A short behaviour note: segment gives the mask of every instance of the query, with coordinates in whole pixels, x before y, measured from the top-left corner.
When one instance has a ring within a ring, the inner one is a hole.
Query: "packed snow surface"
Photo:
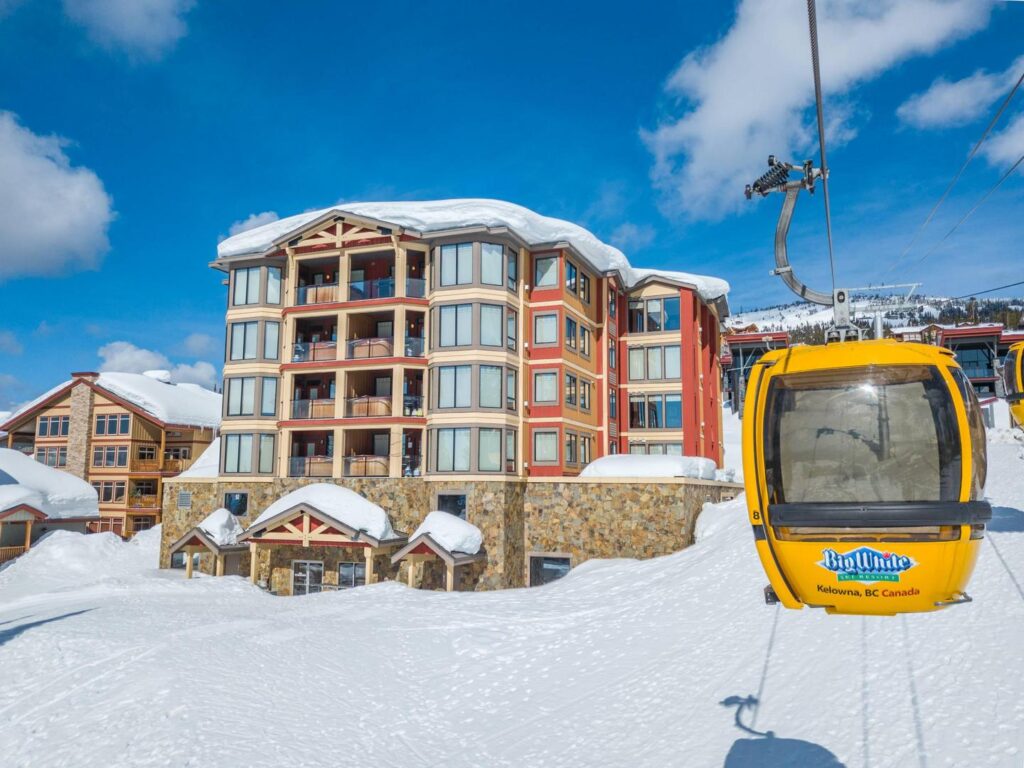
[[[197,527],[207,534],[214,543],[221,547],[234,545],[238,543],[237,538],[243,530],[236,517],[225,508],[219,508],[206,517]]]
[[[396,536],[387,514],[383,509],[352,490],[337,485],[326,483],[318,483],[304,486],[281,497],[260,514],[250,527],[255,527],[300,504],[304,504],[353,529],[362,531],[379,540],[392,539]]]
[[[452,514],[442,511],[431,511],[408,540],[412,541],[422,535],[427,534],[438,544],[450,552],[456,552],[468,554],[475,554],[479,552],[483,542],[481,530],[474,525]]]
[[[173,384],[163,381],[155,375],[115,372],[100,373],[95,383],[99,387],[145,411],[164,423],[185,426],[213,428],[219,427],[221,418],[221,395],[198,385],[185,383]],[[67,380],[17,409],[8,421],[22,415],[67,387],[73,380]],[[147,374],[167,373],[159,371],[151,371]]]
[[[219,476],[220,440],[218,436],[210,444],[191,465],[188,469],[180,473],[179,477],[186,478],[215,478]]]
[[[569,242],[600,272],[618,270],[630,286],[649,276],[659,275],[694,286],[703,300],[712,301],[728,294],[730,285],[723,279],[681,272],[633,268],[622,251],[603,242],[583,227],[561,219],[544,216],[524,207],[503,201],[488,199],[449,199],[432,201],[362,202],[340,203],[333,207],[315,210],[278,220],[240,233],[226,239],[218,245],[218,258],[228,259],[251,254],[262,254],[314,222],[332,216],[354,215],[375,219],[422,234],[477,226],[490,227],[507,227],[532,247]]]
[[[275,598],[237,577],[185,579],[180,571],[155,571],[156,540],[121,542],[111,535],[50,537],[0,575],[0,742],[5,766],[97,768],[139,766],[335,766],[347,761],[390,766],[724,766],[728,768],[918,768],[928,766],[1021,768],[1024,750],[1024,460],[1024,444],[1011,432],[990,435],[988,495],[995,510],[969,591],[975,602],[943,611],[902,617],[852,617],[768,607],[743,500],[707,506],[698,521],[697,542],[678,554],[642,561],[590,561],[547,587],[480,593],[424,592],[391,583],[297,598]],[[132,547],[149,546],[145,559]]]
[[[616,454],[601,457],[588,464],[580,473],[580,477],[599,478],[662,478],[681,477],[714,480],[716,476],[716,463],[708,458],[666,455]]]
[[[88,517],[99,516],[97,491],[87,482],[67,472],[50,467],[16,450],[0,448],[0,512],[25,504],[53,518]]]

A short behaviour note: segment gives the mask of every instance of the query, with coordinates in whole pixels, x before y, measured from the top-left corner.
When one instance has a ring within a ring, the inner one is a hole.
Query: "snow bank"
[[[665,455],[617,454],[602,457],[594,461],[582,470],[580,477],[599,478],[652,478],[684,477],[711,480],[716,480],[716,463],[707,458]]]
[[[202,427],[219,427],[221,418],[221,395],[196,385],[170,384],[148,375],[110,372],[100,374],[96,384],[100,387],[148,412],[164,423]]]
[[[221,242],[218,247],[218,257],[224,259],[265,252],[317,220],[346,214],[371,218],[422,234],[477,226],[494,228],[507,227],[533,248],[568,242],[586,258],[594,268],[602,272],[618,270],[627,284],[632,285],[647,277],[659,275],[691,284],[705,301],[712,301],[727,295],[729,284],[721,279],[686,273],[633,268],[622,251],[603,242],[586,229],[568,221],[544,216],[519,205],[493,199],[449,199],[432,201],[366,202],[341,203],[330,208],[315,210],[278,220],[235,235]]]
[[[381,540],[394,538],[395,534],[387,514],[383,509],[350,489],[327,483],[319,483],[302,487],[282,497],[268,507],[252,524],[250,528],[255,527],[285,511],[300,504],[308,505],[325,515],[353,529],[363,531],[376,539]]]
[[[217,478],[219,474],[220,438],[216,437],[210,444],[188,469],[179,474],[178,477],[187,478]]]
[[[457,552],[469,554],[478,554],[482,545],[482,534],[479,528],[456,516],[443,511],[431,511],[409,539],[411,541],[424,534],[428,535],[437,543],[449,552]]]
[[[230,513],[226,508],[219,508],[208,516],[197,526],[213,540],[219,547],[237,545],[237,538],[243,531],[242,527],[235,516]]]
[[[18,451],[2,448],[0,452],[0,512],[21,504],[26,504],[42,512],[51,518],[90,517],[98,516],[98,505],[97,492],[90,484],[71,474],[45,465]]]

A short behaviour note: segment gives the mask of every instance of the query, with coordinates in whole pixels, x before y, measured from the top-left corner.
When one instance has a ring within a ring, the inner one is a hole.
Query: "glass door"
[[[292,594],[296,596],[321,592],[323,580],[323,561],[293,561],[293,577]]]

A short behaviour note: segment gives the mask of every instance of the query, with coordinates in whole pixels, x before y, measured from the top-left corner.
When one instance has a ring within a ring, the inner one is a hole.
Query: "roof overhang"
[[[26,522],[29,520],[47,520],[49,516],[37,508],[27,504],[20,503],[6,509],[0,511],[0,522]]]
[[[261,535],[271,529],[283,525],[300,516],[306,514],[326,526],[338,530],[350,539],[353,544],[365,544],[375,548],[381,547],[400,546],[407,542],[408,537],[400,534],[390,539],[379,539],[362,530],[351,527],[332,515],[328,514],[305,502],[301,502],[276,515],[246,529],[238,538],[238,542],[249,541],[255,542],[261,540]],[[275,543],[271,538],[267,543]]]
[[[486,559],[486,552],[482,550],[476,553],[453,552],[448,550],[431,537],[428,533],[424,533],[410,541],[401,549],[392,556],[391,561],[396,564],[410,555],[415,554],[418,549],[426,548],[449,565],[456,566],[464,565]]]
[[[190,546],[203,546],[214,554],[218,555],[230,552],[247,550],[247,546],[243,544],[225,545],[218,545],[201,527],[197,526],[187,532],[169,547],[169,553],[173,554]]]

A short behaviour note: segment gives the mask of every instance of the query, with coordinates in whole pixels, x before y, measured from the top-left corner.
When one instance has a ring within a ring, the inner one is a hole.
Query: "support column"
[[[455,591],[455,568],[454,564],[446,563],[446,589],[449,593]]]
[[[392,240],[395,251],[394,269],[395,291],[395,296],[400,298],[407,296],[406,287],[406,279],[408,275],[407,266],[407,257],[406,250],[399,245],[399,240],[397,236],[392,236]]]
[[[31,544],[31,535],[33,523],[33,519],[28,519],[25,524],[24,551],[26,552],[30,550]]]
[[[258,545],[251,541],[249,545],[250,561],[250,579],[252,584],[257,584],[257,565]]]
[[[389,477],[394,478],[402,477],[403,451],[403,429],[401,425],[392,425],[389,431]]]
[[[345,451],[344,441],[345,435],[345,429],[338,427],[333,430],[334,452],[332,459],[332,477],[336,478],[340,478],[344,476],[344,466],[343,466]]]
[[[215,570],[215,576],[219,577],[224,575],[225,565],[225,556],[221,554],[216,555]]]
[[[376,549],[372,547],[368,547],[364,549],[364,553],[366,565],[366,575],[365,582],[367,585],[375,583],[374,560],[374,556],[376,553]]]
[[[413,560],[408,560],[407,563],[408,570],[407,573],[407,584],[409,588],[415,588],[415,570],[416,562]]]
[[[193,575],[193,551],[191,547],[185,547],[186,561],[186,578],[191,579]]]

